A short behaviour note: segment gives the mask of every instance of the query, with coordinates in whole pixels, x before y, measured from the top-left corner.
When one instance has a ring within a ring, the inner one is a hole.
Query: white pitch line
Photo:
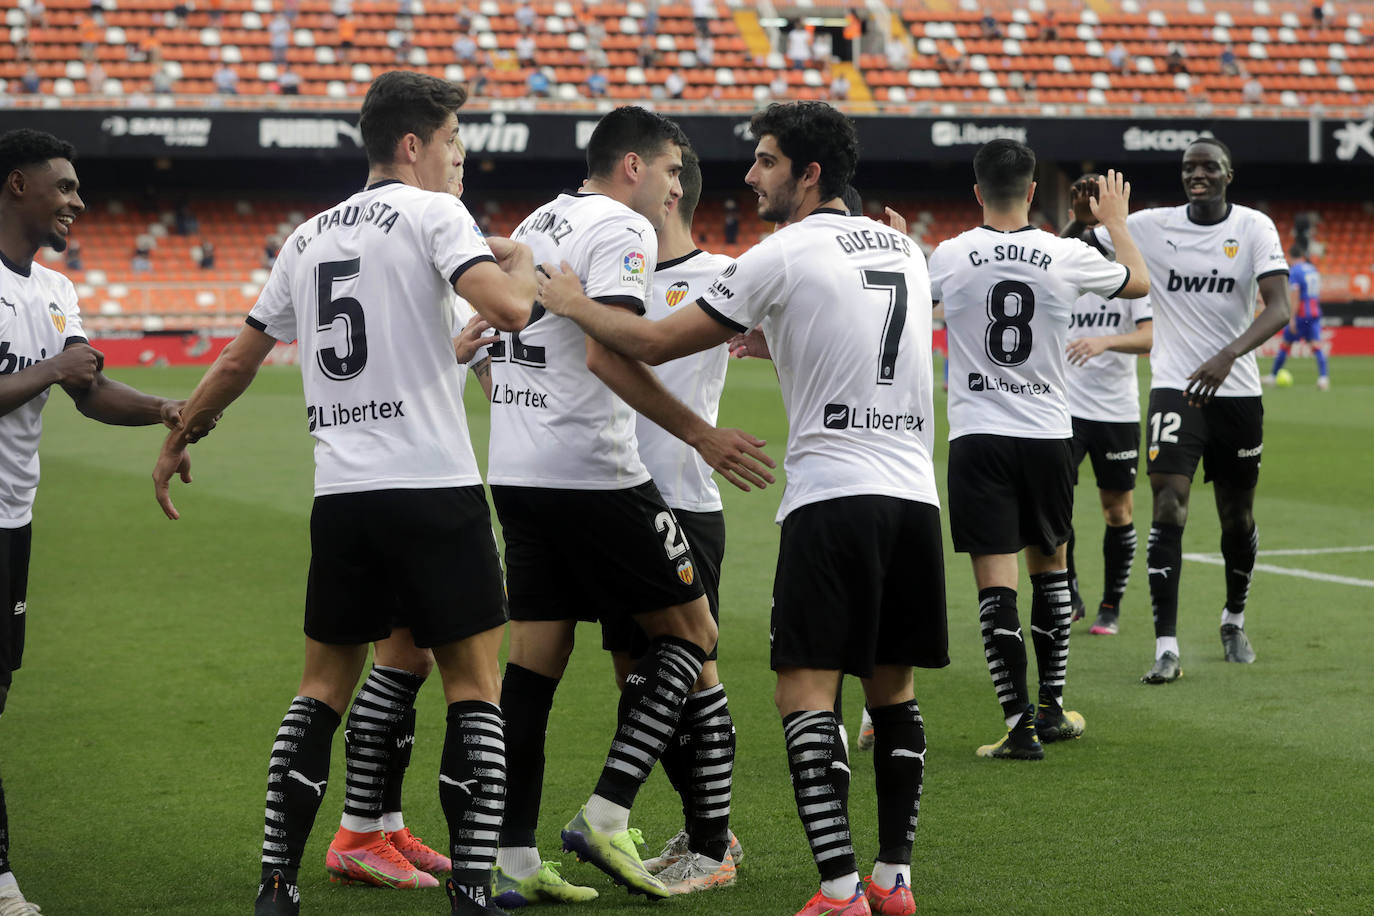
[[[1362,546],[1315,548],[1305,548],[1262,550],[1258,551],[1258,556],[1297,556],[1354,553],[1374,551],[1374,545],[1366,545]]]
[[[1254,570],[1326,582],[1369,588],[1374,588],[1374,580],[1369,580],[1317,572],[1308,570],[1257,563]],[[1224,566],[1224,560],[1216,555],[1186,553],[1182,556],[1187,560],[1213,565]]]

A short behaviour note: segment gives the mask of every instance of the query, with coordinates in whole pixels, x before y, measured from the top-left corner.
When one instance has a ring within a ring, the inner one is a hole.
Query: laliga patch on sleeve
[[[622,285],[632,286],[642,292],[647,289],[647,257],[642,249],[636,247],[626,248],[622,255],[620,281]]]

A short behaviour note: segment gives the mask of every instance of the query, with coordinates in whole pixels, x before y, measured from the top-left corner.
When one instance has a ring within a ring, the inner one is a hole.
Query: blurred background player
[[[716,649],[712,649],[685,703],[680,723],[659,760],[682,801],[685,826],[666,843],[661,853],[643,864],[675,895],[733,884],[742,849],[729,828],[736,737],[724,687],[719,678]],[[725,553],[726,531],[722,500],[710,468],[691,447],[641,415],[635,424],[640,456],[691,546],[713,619],[720,621],[719,586]],[[658,237],[658,259],[644,316],[657,321],[694,302],[733,259],[699,249],[693,240],[692,221],[703,188],[699,159],[691,149],[682,150],[681,197],[674,200]],[[708,423],[716,424],[729,358],[725,344],[652,368],[665,387]],[[649,643],[637,627],[605,625],[606,646],[612,650],[618,681],[623,684]]]
[[[1276,227],[1265,213],[1227,202],[1227,190],[1234,177],[1230,148],[1214,137],[1199,137],[1183,151],[1181,176],[1187,204],[1136,211],[1127,222],[1155,279],[1152,298],[1155,326],[1147,425],[1147,467],[1153,493],[1152,525],[1147,546],[1147,566],[1156,633],[1155,662],[1141,680],[1149,684],[1170,683],[1182,675],[1177,630],[1183,530],[1188,514],[1192,479],[1200,460],[1204,463],[1205,481],[1213,482],[1227,589],[1219,632],[1225,661],[1250,664],[1256,657],[1244,628],[1246,604],[1259,543],[1253,508],[1263,445],[1262,392],[1254,350],[1288,323],[1287,264]],[[1113,229],[1101,224],[1083,237],[1109,254],[1116,250]],[[1257,289],[1265,305],[1257,316],[1254,307]],[[1082,228],[1071,224],[1064,233],[1077,234]]]
[[[1102,551],[1104,561],[1102,598],[1089,632],[1096,635],[1116,635],[1121,601],[1128,584],[1138,540],[1133,522],[1133,496],[1139,464],[1140,412],[1136,354],[1149,353],[1153,338],[1153,324],[1149,298],[1106,298],[1090,292],[1075,301],[1067,348],[1068,366],[1066,389],[1073,428],[1072,455],[1075,475],[1085,456],[1091,460],[1105,522]],[[1083,175],[1072,187],[1073,219],[1087,227],[1098,224],[1087,201],[1098,193],[1098,174]],[[1075,535],[1071,531],[1066,557],[1073,597],[1075,621],[1085,616],[1075,563]]]
[[[32,538],[33,507],[40,474],[38,450],[42,429],[42,413],[54,384],[63,387],[83,415],[104,424],[127,426],[162,424],[176,429],[182,402],[144,394],[103,375],[103,355],[89,345],[81,318],[76,289],[67,277],[34,261],[40,247],[63,252],[73,223],[87,209],[78,192],[74,146],[48,133],[22,128],[0,136],[0,324],[0,716],[4,711],[14,672],[21,668],[28,614],[27,588]],[[9,863],[10,838],[3,786],[0,782],[0,913],[10,916],[37,914],[40,907],[25,900]],[[174,469],[189,480],[189,461]]]
[[[984,224],[938,245],[931,258],[932,298],[944,304],[950,356],[948,493],[953,547],[970,555],[979,601],[979,618],[989,670],[1009,731],[1000,741],[977,748],[980,757],[1040,760],[1045,742],[1076,738],[1084,732],[1084,717],[1062,707],[1072,618],[1066,548],[1072,524],[1072,427],[1067,398],[1066,342],[1075,302],[1086,293],[1137,298],[1149,292],[1149,276],[1125,229],[1130,187],[1117,172],[1099,180],[1099,196],[1090,202],[1094,214],[1122,237],[1120,264],[1075,239],[1062,239],[1029,225],[1028,214],[1035,190],[1035,153],[1023,143],[999,138],[982,146],[974,156],[975,194],[983,209]],[[1038,705],[1026,690],[1027,655],[1017,609],[1018,555],[1023,549],[1032,589],[1030,621],[1039,677]]]
[[[1317,386],[1319,390],[1329,390],[1328,360],[1321,334],[1320,275],[1305,248],[1293,245],[1288,254],[1295,262],[1290,264],[1289,280],[1292,317],[1284,329],[1279,351],[1275,357],[1269,374],[1262,379],[1263,384],[1274,384],[1290,353],[1291,344],[1306,340],[1311,346],[1319,371]]]
[[[819,101],[772,105],[751,119],[756,158],[746,177],[764,221],[787,224],[745,253],[713,281],[695,304],[655,323],[589,301],[574,274],[557,271],[541,282],[540,300],[555,313],[568,314],[594,338],[654,365],[718,345],[761,324],[778,375],[788,419],[787,486],[777,518],[782,527],[770,630],[771,658],[796,804],[822,884],[797,916],[855,916],[916,913],[910,865],[923,781],[926,734],[913,691],[913,667],[943,667],[948,660],[938,495],[934,477],[930,305],[924,257],[911,239],[849,215],[840,197],[858,159],[854,125],[841,113]],[[846,672],[861,677],[875,726],[874,770],[880,847],[869,881],[860,881],[848,818],[849,767],[833,707],[840,679]]]
[[[293,230],[244,328],[213,364],[185,407],[185,426],[193,432],[245,391],[276,342],[295,340],[317,358],[302,360],[304,390],[316,445],[316,474],[305,620],[306,656],[300,688],[281,724],[270,758],[257,916],[293,916],[300,911],[297,875],[304,847],[328,781],[330,744],[356,686],[370,643],[387,637],[399,614],[408,617],[415,644],[432,651],[444,682],[448,722],[439,777],[440,802],[450,829],[451,877],[446,884],[453,914],[501,914],[490,902],[490,883],[505,789],[505,757],[497,659],[507,614],[499,558],[461,401],[462,378],[451,341],[455,290],[497,327],[516,328],[527,322],[535,293],[530,249],[507,240],[485,241],[463,204],[446,191],[459,161],[457,112],[467,98],[463,88],[423,74],[393,71],[374,79],[362,106],[360,126],[370,168],[365,189]],[[361,834],[341,828],[332,845],[331,868],[347,876],[382,873],[393,887],[427,883],[378,828]],[[406,710],[391,701],[355,707],[346,727],[383,737],[395,731]],[[172,467],[184,456],[188,436],[176,431],[165,442],[154,473],[156,497],[170,519],[179,517],[167,491]],[[380,791],[346,801],[372,827],[382,819]],[[385,773],[391,750],[386,741],[368,744],[368,757]],[[321,313],[343,317],[347,335],[319,322]]]
[[[759,441],[736,430],[718,430],[669,393],[649,368],[586,337],[576,325],[536,305],[529,326],[491,346],[492,410],[488,479],[504,535],[511,616],[509,658],[501,686],[512,772],[495,876],[497,899],[516,905],[537,900],[576,902],[597,896],[593,889],[571,885],[541,860],[536,844],[548,715],[572,649],[578,620],[632,620],[649,638],[648,650],[623,682],[615,733],[596,788],[562,832],[564,848],[599,867],[632,892],[663,899],[667,887],[643,867],[628,820],[633,801],[667,744],[718,634],[689,543],[638,455],[635,411],[692,445],[727,479],[746,489],[771,482]],[[676,123],[638,107],[617,108],[600,119],[587,145],[588,178],[579,192],[560,195],[524,219],[514,236],[532,247],[540,263],[569,263],[601,310],[645,312],[658,249],[657,233],[682,190],[678,178],[687,141]]]

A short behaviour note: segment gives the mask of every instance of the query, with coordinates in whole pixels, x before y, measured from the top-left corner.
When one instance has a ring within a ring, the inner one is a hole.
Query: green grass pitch
[[[1050,747],[1042,764],[976,760],[973,750],[1003,730],[982,655],[970,565],[946,547],[953,665],[916,675],[930,746],[912,882],[924,913],[1365,913],[1374,908],[1374,782],[1368,773],[1374,723],[1374,561],[1374,359],[1337,358],[1331,392],[1317,393],[1310,361],[1297,360],[1295,388],[1266,392],[1266,444],[1257,508],[1263,551],[1363,547],[1364,551],[1265,555],[1253,586],[1248,625],[1260,659],[1250,667],[1223,664],[1216,632],[1225,589],[1219,567],[1185,561],[1180,625],[1185,678],[1164,688],[1137,683],[1153,657],[1144,550],[1151,498],[1144,483],[1137,492],[1138,553],[1118,638],[1092,637],[1076,626],[1067,697],[1088,721],[1083,740]],[[267,368],[213,436],[193,449],[195,484],[173,491],[184,520],[166,522],[153,501],[149,476],[161,433],[99,427],[79,417],[59,392],[48,409],[29,598],[28,649],[0,729],[0,748],[18,878],[46,915],[249,913],[258,871],[267,750],[298,681],[312,466],[297,371]],[[817,879],[794,808],[768,664],[767,622],[780,488],[758,493],[726,492],[729,541],[724,578],[721,662],[740,741],[732,823],[747,853],[735,888],[657,904],[658,911],[691,914],[791,914],[816,890]],[[609,741],[616,691],[596,632],[586,629],[551,717],[541,848],[571,878],[602,890],[585,913],[641,913],[648,905],[558,851],[558,830],[590,792]],[[442,891],[392,892],[330,885],[322,860],[342,805],[342,737],[335,742],[332,777],[301,872],[304,912],[318,914],[447,913]],[[444,712],[437,678],[421,692],[418,741],[406,791],[408,824],[439,849],[447,837],[435,790]],[[769,453],[781,459],[786,428],[771,366],[733,363],[721,419],[769,439]],[[1100,513],[1089,474],[1083,475],[1076,512],[1082,585],[1091,607],[1100,584]],[[850,811],[862,875],[877,848],[871,765],[856,753]],[[662,775],[654,775],[634,810],[653,851],[679,826],[679,805]],[[1220,549],[1210,489],[1198,482],[1184,550],[1201,554]],[[146,369],[111,373],[147,391],[185,395],[200,370]],[[480,457],[485,455],[487,410],[470,382],[469,412]],[[846,718],[856,727],[861,700],[857,682],[846,684]],[[947,432],[939,399],[937,438]]]

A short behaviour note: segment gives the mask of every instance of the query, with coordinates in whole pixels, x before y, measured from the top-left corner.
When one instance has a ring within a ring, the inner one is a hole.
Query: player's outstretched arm
[[[767,443],[737,429],[719,428],[710,425],[664,387],[659,378],[641,362],[611,350],[589,336],[587,340],[587,368],[636,411],[694,448],[709,465],[733,485],[746,492],[753,486],[762,489],[775,480],[769,470],[776,465],[761,449]],[[618,307],[601,305],[602,309],[620,311]]]
[[[35,363],[20,371],[0,376],[0,416],[10,413],[53,385],[58,384],[71,391],[90,387],[103,365],[103,355],[85,343],[74,343],[55,356]]]
[[[181,408],[179,425],[172,429],[163,444],[152,474],[156,500],[170,520],[180,519],[170,496],[170,480],[177,473],[185,483],[191,483],[190,464],[187,446],[202,437],[213,427],[224,410],[249,387],[259,368],[276,343],[275,338],[250,326],[245,326],[236,338],[228,344]]]
[[[536,291],[533,256],[528,246],[505,238],[493,237],[487,240],[497,261],[495,265],[486,261],[475,264],[461,274],[454,286],[456,292],[469,302],[475,310],[495,328],[506,331],[519,331],[528,323]]]
[[[1130,354],[1145,354],[1151,351],[1153,339],[1152,321],[1141,321],[1134,330],[1127,334],[1077,338],[1069,342],[1066,348],[1067,359],[1072,365],[1082,366],[1094,357],[1108,351]]]
[[[680,308],[663,320],[653,321],[637,316],[622,308],[609,307],[586,296],[580,280],[565,261],[560,268],[545,264],[539,277],[539,299],[548,311],[568,318],[578,324],[585,333],[610,349],[644,363],[656,365],[724,343],[735,334],[734,330],[716,321],[699,308]]]
[[[1290,316],[1287,289],[1287,276],[1283,273],[1277,273],[1260,280],[1259,288],[1264,307],[1241,335],[1196,369],[1188,378],[1188,386],[1185,392],[1191,404],[1199,405],[1208,403],[1228,376],[1236,359],[1264,343],[1288,323]]]
[[[1089,199],[1089,205],[1094,215],[1108,231],[1115,249],[1117,262],[1129,268],[1130,274],[1125,286],[1117,295],[1123,298],[1141,298],[1149,293],[1149,272],[1143,257],[1131,235],[1127,225],[1129,210],[1130,185],[1119,172],[1110,169],[1106,176],[1098,176],[1098,197]]]
[[[98,368],[89,383],[84,385],[63,383],[63,388],[73,400],[77,408],[84,416],[109,425],[138,426],[160,424],[174,430],[180,422],[180,410],[185,402],[146,394],[123,383],[108,378]],[[79,348],[91,349],[86,344],[74,344],[63,352]]]

